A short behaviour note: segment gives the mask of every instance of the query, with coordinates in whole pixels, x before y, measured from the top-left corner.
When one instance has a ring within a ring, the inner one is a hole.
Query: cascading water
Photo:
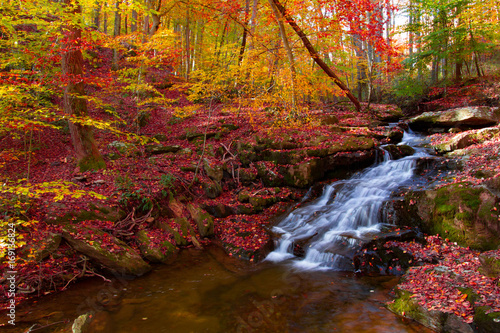
[[[413,177],[417,159],[424,156],[428,156],[424,149],[416,148],[416,154],[397,160],[391,160],[389,153],[385,150],[383,162],[355,175],[347,180],[338,181],[325,187],[321,196],[309,204],[295,210],[274,227],[273,231],[281,235],[275,250],[268,255],[266,260],[278,262],[293,258],[294,266],[305,269],[319,269],[330,268],[342,270],[352,268],[352,257],[360,240],[365,240],[379,233],[383,224],[380,217],[380,211],[384,202],[390,198],[392,192],[405,184]],[[419,139],[414,133],[405,133],[402,144],[414,146]],[[294,249],[299,245],[305,252],[303,257],[299,258],[294,255]]]

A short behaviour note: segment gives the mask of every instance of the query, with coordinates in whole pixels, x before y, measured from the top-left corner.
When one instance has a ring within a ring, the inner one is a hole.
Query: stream
[[[335,182],[325,187],[321,196],[315,200],[293,211],[279,222],[272,230],[281,236],[275,250],[267,256],[266,260],[277,262],[288,260],[293,262],[293,266],[299,269],[324,269],[353,270],[352,260],[358,244],[362,241],[370,239],[380,231],[384,224],[384,217],[381,213],[384,202],[390,199],[393,192],[401,187],[410,183],[414,177],[414,172],[418,158],[429,156],[424,149],[416,147],[415,154],[396,160],[392,160],[388,151],[383,150],[383,161],[359,173],[348,179]],[[415,147],[421,138],[413,133],[406,132],[401,143]],[[298,245],[305,253],[304,257],[298,259],[294,254],[294,249]]]
[[[350,179],[327,185],[320,197],[300,207],[281,220],[273,229],[282,236],[275,250],[263,262],[256,264],[229,257],[219,247],[211,246],[203,250],[191,248],[180,251],[170,264],[155,266],[152,272],[142,277],[128,280],[116,276],[111,283],[97,278],[88,279],[73,285],[64,292],[45,296],[17,308],[15,327],[1,327],[6,332],[50,332],[65,332],[79,315],[92,312],[93,316],[89,332],[289,332],[432,332],[423,326],[395,315],[385,309],[384,304],[391,300],[390,291],[398,282],[398,278],[389,276],[373,277],[356,277],[348,258],[355,243],[376,234],[383,224],[380,211],[383,202],[388,199],[393,191],[411,182],[416,161],[419,156],[425,156],[425,152],[418,149],[416,155],[393,161],[385,154],[384,161],[355,175]],[[293,255],[293,244],[304,243],[305,253],[303,257]],[[406,133],[403,142],[410,144],[419,138]]]

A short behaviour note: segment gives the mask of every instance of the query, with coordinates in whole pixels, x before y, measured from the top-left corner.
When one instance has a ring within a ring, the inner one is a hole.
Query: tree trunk
[[[120,35],[121,31],[121,17],[120,8],[119,8],[122,1],[123,0],[116,0],[115,7],[115,18],[114,25],[113,36],[116,37]]]
[[[115,7],[115,17],[114,24],[113,35],[115,38],[119,36],[121,32],[121,18],[120,9],[119,7],[122,1],[123,0],[116,0]],[[119,56],[117,48],[113,48],[113,60],[112,69],[116,70],[119,68],[118,64]]]
[[[269,0],[273,2],[276,7],[280,12],[286,20],[287,22],[297,34],[300,38],[302,42],[314,60],[326,74],[332,78],[337,86],[343,90],[347,96],[355,106],[358,111],[362,110],[359,102],[356,98],[351,92],[348,88],[325,62],[321,59],[316,51],[305,34],[296,23],[292,17],[288,14],[286,12],[285,8],[280,4],[279,0]]]
[[[81,30],[78,26],[72,25],[68,25],[64,30],[67,45],[65,45],[66,52],[62,53],[61,67],[63,76],[67,82],[66,86],[64,90],[63,102],[65,114],[69,117],[69,127],[72,140],[76,155],[76,161],[81,172],[92,169],[100,169],[105,168],[105,164],[95,143],[91,127],[83,125],[80,123],[71,121],[72,118],[81,119],[88,116],[87,107],[87,103],[85,97],[84,84],[82,80],[83,74],[83,56],[80,48],[81,42]],[[81,9],[78,3],[70,12],[78,17],[81,15]],[[70,6],[73,0],[65,0],[65,4]]]
[[[107,7],[106,9],[107,5],[105,2],[104,6],[103,23],[103,32],[104,34],[108,34],[108,16]]]
[[[188,80],[189,78],[190,73],[191,51],[191,45],[190,36],[191,32],[190,27],[190,14],[189,7],[186,11],[186,15],[185,32],[184,30],[185,36],[185,79]]]
[[[132,34],[133,33],[137,31],[137,27],[138,15],[136,10],[132,10],[131,19],[131,26],[130,30]]]
[[[290,66],[291,79],[292,99],[292,114],[295,114],[296,108],[296,99],[297,101],[296,92],[296,75],[295,62],[292,50],[289,44],[285,29],[283,22],[284,18],[280,12],[276,7],[273,2],[273,0],[268,0],[270,5],[272,8],[275,16],[278,23],[280,33],[284,48],[285,48]]]
[[[101,3],[98,1],[97,0],[94,4],[94,12],[93,27],[97,30],[99,30],[100,25],[100,21]]]
[[[247,31],[249,22],[249,18],[250,0],[246,0],[245,11],[245,18],[244,27],[240,49],[238,61],[238,63],[240,66],[243,59],[247,41]]]

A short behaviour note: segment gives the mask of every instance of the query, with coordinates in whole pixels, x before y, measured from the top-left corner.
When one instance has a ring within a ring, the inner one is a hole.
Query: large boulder
[[[444,142],[434,146],[434,147],[438,152],[443,153],[450,152],[458,149],[462,149],[470,146],[474,144],[482,143],[488,140],[492,139],[500,133],[500,128],[496,127],[489,127],[484,129],[476,130],[472,130],[456,134]]]
[[[447,185],[438,189],[433,189],[421,191],[412,191],[407,193],[404,199],[390,201],[391,209],[396,223],[400,225],[411,225],[420,227],[422,231],[428,234],[438,234],[455,242],[462,246],[482,250],[497,249],[500,245],[500,225],[499,216],[500,210],[499,199],[487,189],[483,187],[474,186],[468,183],[460,183]]]
[[[450,128],[454,127],[467,128],[476,128],[489,126],[497,124],[500,120],[500,108],[493,108],[485,106],[477,106],[473,107],[465,107],[452,109],[444,111],[426,112],[416,117],[412,118],[409,122],[411,128],[418,131],[427,131],[433,128]]]
[[[62,237],[77,251],[83,253],[97,263],[112,271],[120,274],[140,276],[152,269],[134,249],[115,237],[107,233],[97,229],[74,225],[68,225],[63,228]]]

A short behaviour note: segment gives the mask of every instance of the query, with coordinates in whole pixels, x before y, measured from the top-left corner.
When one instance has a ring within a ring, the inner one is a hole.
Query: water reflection
[[[182,251],[171,265],[158,266],[151,274],[134,280],[114,280],[112,285],[95,279],[76,284],[66,292],[46,297],[31,305],[20,308],[18,312],[23,322],[19,321],[15,329],[5,329],[5,332],[23,332],[30,327],[37,328],[44,327],[33,332],[62,332],[70,327],[75,317],[91,308],[95,310],[89,332],[298,332],[427,332],[420,325],[404,322],[384,308],[383,304],[390,299],[388,293],[398,280],[388,277],[359,279],[347,272],[324,271],[293,272],[284,266],[268,263],[255,265],[227,257],[220,249],[214,247],[203,251],[192,249]]]

